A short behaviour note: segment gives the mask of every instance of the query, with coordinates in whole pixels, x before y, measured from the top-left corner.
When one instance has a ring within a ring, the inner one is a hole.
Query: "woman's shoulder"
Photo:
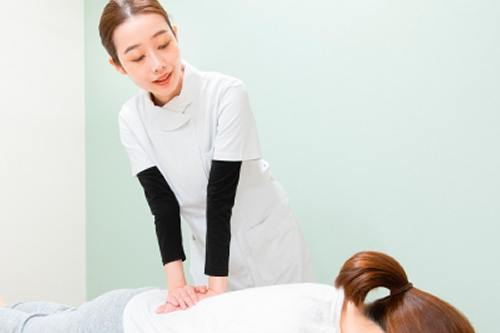
[[[147,92],[143,90],[140,90],[139,92],[123,104],[120,110],[119,115],[121,117],[128,118],[131,114],[139,112],[144,106],[144,100],[147,96]]]
[[[198,71],[200,78],[202,82],[202,87],[207,90],[215,92],[224,92],[231,89],[238,88],[246,89],[245,84],[241,79],[215,71]]]

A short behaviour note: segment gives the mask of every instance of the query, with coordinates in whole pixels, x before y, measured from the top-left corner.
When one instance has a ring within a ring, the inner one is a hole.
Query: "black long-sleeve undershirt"
[[[241,161],[212,161],[212,165],[207,190],[207,229],[205,274],[212,276],[228,276],[229,251],[231,234],[230,229],[231,214],[237,188],[241,166]],[[180,211],[178,202],[172,190],[157,167],[152,167],[137,174],[139,180],[144,189],[147,201],[155,218],[156,232],[163,264],[180,259],[184,261],[186,257],[182,245],[182,237],[180,223]]]
[[[230,222],[241,168],[241,162],[213,161],[212,163],[207,190],[207,212],[206,210],[207,222],[206,253],[205,262],[205,274],[211,276],[228,276],[229,253],[231,234]]]
[[[180,210],[178,202],[173,192],[158,168],[155,166],[140,172],[137,176],[144,190],[148,204],[154,217],[155,227],[163,265],[173,261],[181,259],[183,262],[186,258],[182,244],[181,222],[180,217]]]

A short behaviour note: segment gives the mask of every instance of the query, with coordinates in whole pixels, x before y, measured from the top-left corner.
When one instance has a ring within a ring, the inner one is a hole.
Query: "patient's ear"
[[[364,313],[364,303],[357,306],[351,301],[345,301],[343,305],[341,314],[340,323],[340,327],[342,332],[349,333],[385,333],[385,331],[376,323],[367,317]]]
[[[120,74],[124,74],[124,75],[128,74],[126,72],[120,64],[115,63],[113,59],[111,58],[113,57],[109,57],[109,62]]]

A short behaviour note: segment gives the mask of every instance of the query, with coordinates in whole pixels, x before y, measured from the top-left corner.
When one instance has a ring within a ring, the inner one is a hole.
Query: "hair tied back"
[[[406,292],[410,289],[413,288],[413,284],[409,282],[405,285],[399,288],[392,290],[391,289],[390,296],[393,296],[398,295]]]

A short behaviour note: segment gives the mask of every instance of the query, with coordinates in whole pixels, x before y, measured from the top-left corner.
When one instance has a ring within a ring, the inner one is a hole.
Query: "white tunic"
[[[185,71],[181,93],[162,107],[154,106],[147,91],[141,91],[124,105],[119,115],[120,135],[131,162],[133,175],[153,166],[157,166],[172,189],[179,203],[181,214],[191,228],[191,272],[196,284],[207,284],[208,279],[204,272],[206,228],[206,201],[208,181],[212,159],[228,161],[243,161],[231,219],[231,237],[228,286],[228,290],[281,283],[310,282],[314,280],[313,268],[304,238],[284,191],[270,173],[268,163],[261,158],[257,131],[244,84],[240,80],[217,73],[200,72],[183,61]]]
[[[264,287],[232,292],[202,300],[192,308],[159,315],[155,313],[156,308],[163,303],[166,297],[166,292],[156,289],[137,295],[129,301],[124,310],[124,333],[131,333],[270,333],[340,333],[340,319],[344,296],[343,291],[327,285],[306,283]]]

